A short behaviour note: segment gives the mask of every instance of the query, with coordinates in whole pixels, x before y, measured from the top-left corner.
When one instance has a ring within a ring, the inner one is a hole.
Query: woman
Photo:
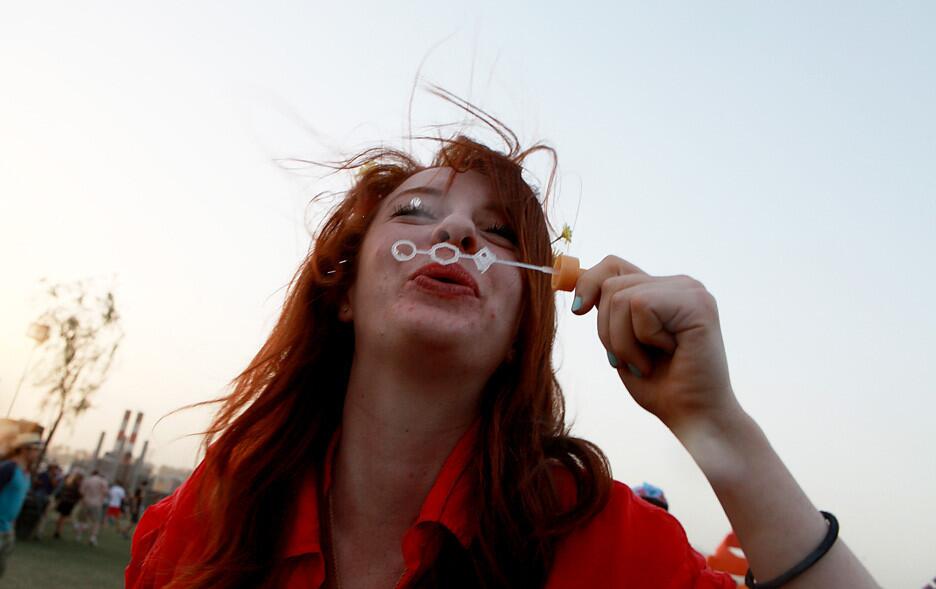
[[[730,577],[707,569],[672,516],[635,498],[629,488],[611,480],[606,460],[598,448],[567,434],[561,393],[551,362],[556,317],[549,276],[496,264],[482,274],[470,261],[441,267],[422,255],[403,263],[391,257],[391,244],[405,238],[423,249],[445,242],[470,255],[486,247],[499,258],[548,265],[553,257],[542,203],[521,175],[523,159],[543,146],[521,151],[514,136],[498,122],[464,104],[501,135],[508,147],[502,154],[461,136],[442,143],[432,164],[423,167],[404,152],[372,149],[341,167],[359,170],[355,183],[325,222],[294,280],[278,322],[262,349],[239,377],[209,430],[206,457],[187,482],[169,498],[147,509],[137,529],[126,577],[128,587],[655,587],[734,587]],[[732,394],[714,300],[699,282],[686,277],[652,277],[620,258],[608,257],[578,280],[573,312],[581,316],[595,309],[599,336],[623,384],[639,404],[662,420],[687,448],[711,482],[743,544],[758,579],[769,580],[798,563],[827,536],[827,526]],[[789,587],[875,586],[865,571],[840,540]]]
[[[58,492],[55,510],[59,513],[56,523],[53,538],[57,539],[61,538],[62,529],[66,521],[71,515],[76,505],[81,500],[81,493],[80,489],[84,476],[82,470],[76,469],[67,477],[63,485]]]

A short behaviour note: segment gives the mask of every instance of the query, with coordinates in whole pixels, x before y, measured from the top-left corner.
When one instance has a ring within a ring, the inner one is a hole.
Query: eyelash
[[[429,213],[422,207],[418,207],[408,204],[397,204],[391,215],[391,218],[406,215],[414,215],[430,217]],[[509,241],[513,244],[517,244],[517,238],[515,232],[505,224],[494,224],[484,229],[485,232],[493,233],[498,235]]]
[[[421,207],[417,207],[410,204],[398,204],[394,209],[391,217],[406,215],[418,214],[422,216],[428,216],[428,213]]]
[[[517,245],[517,237],[515,232],[507,226],[503,224],[495,224],[484,230],[488,232],[497,234],[506,239],[512,244]]]

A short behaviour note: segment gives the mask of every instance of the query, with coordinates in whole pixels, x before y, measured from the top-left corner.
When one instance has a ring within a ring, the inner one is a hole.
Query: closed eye
[[[410,202],[405,204],[399,204],[395,206],[390,216],[391,218],[408,216],[423,217],[430,219],[434,218],[431,212],[423,205],[416,206]],[[484,232],[495,235],[505,240],[515,247],[518,243],[518,239],[515,231],[506,225],[501,223],[493,223],[484,229]]]
[[[503,224],[494,224],[483,230],[486,232],[495,234],[505,239],[514,245],[517,245],[517,236],[514,230]]]
[[[406,204],[398,204],[396,206],[391,214],[391,218],[401,216],[423,216],[429,218],[433,218],[423,206],[416,206],[411,203]]]

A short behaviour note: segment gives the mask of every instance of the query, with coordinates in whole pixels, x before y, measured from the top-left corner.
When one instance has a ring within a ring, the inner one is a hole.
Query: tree
[[[48,341],[42,346],[46,353],[36,368],[38,384],[48,387],[41,403],[42,411],[51,411],[55,417],[36,465],[41,463],[44,454],[62,421],[72,422],[91,406],[90,399],[105,381],[123,335],[113,293],[113,285],[90,279],[48,286],[46,309],[35,322],[50,328]]]

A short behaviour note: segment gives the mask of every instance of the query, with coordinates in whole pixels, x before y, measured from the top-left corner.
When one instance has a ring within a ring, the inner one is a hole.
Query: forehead
[[[410,194],[415,195],[421,193],[425,194],[461,198],[470,198],[483,205],[489,204],[492,198],[492,191],[487,177],[477,171],[456,172],[450,168],[431,168],[418,172],[406,180],[387,197],[387,201]]]

